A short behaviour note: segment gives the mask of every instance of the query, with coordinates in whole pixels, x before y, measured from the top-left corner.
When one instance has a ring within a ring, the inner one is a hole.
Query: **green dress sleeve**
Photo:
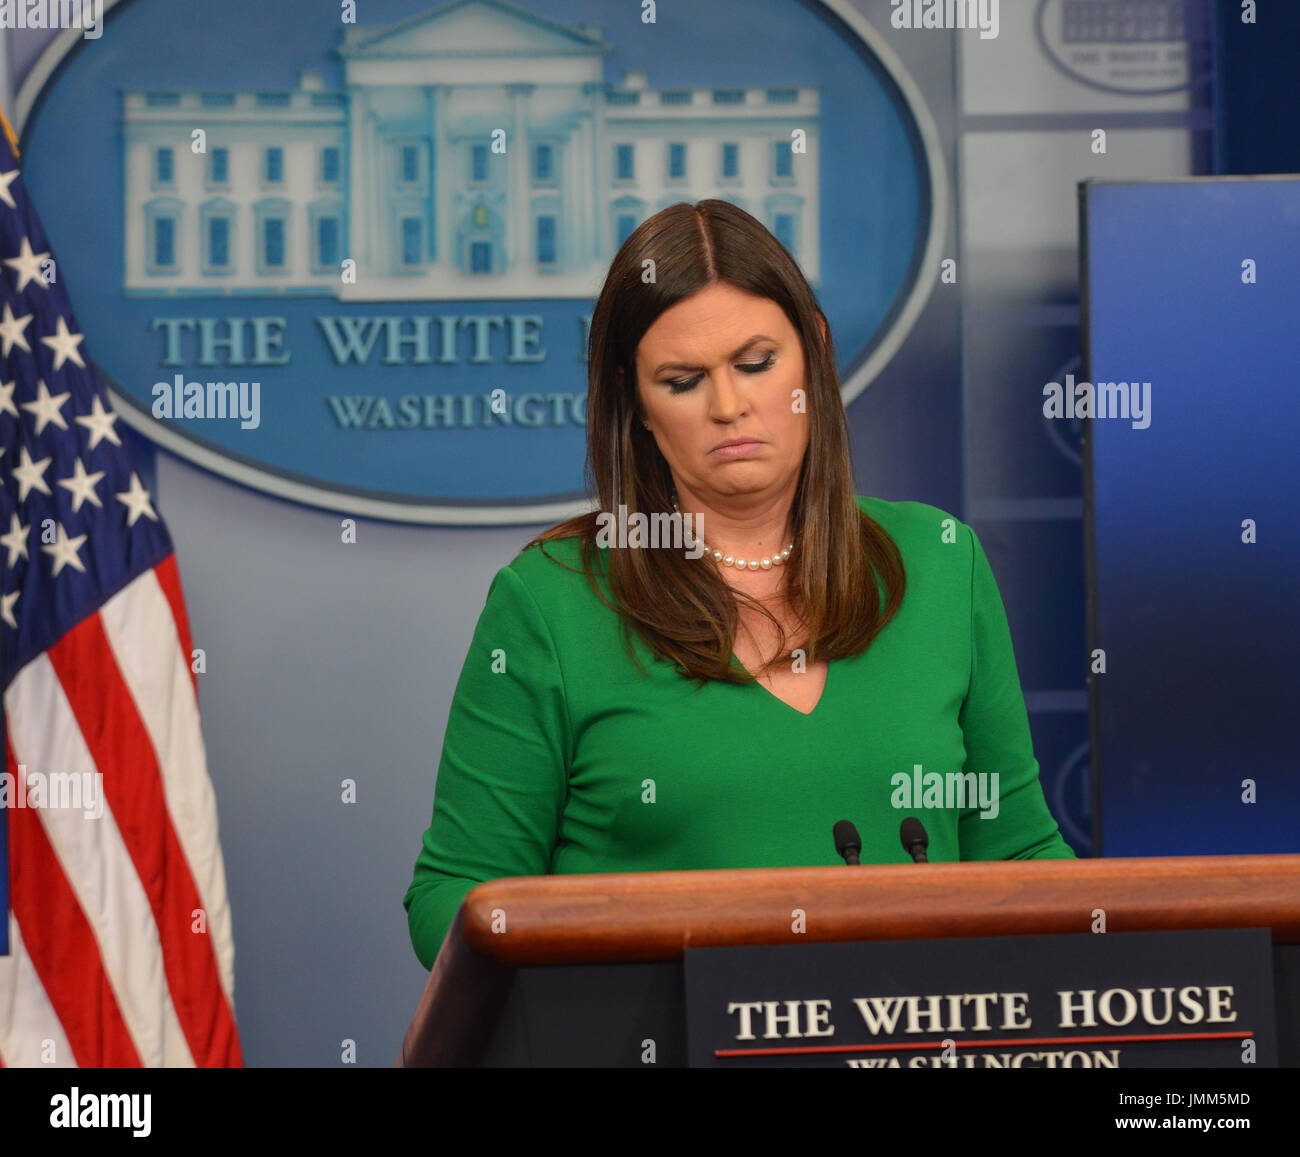
[[[462,900],[475,885],[495,878],[547,874],[550,865],[566,795],[570,734],[562,674],[552,636],[535,601],[516,572],[507,566],[497,573],[491,585],[451,702],[436,782],[433,812],[404,901],[413,948],[424,967],[431,967]]]
[[[972,549],[971,596],[971,678],[960,716],[967,756],[962,771],[997,775],[998,815],[986,819],[978,807],[964,809],[957,825],[961,860],[998,860],[1044,858],[1076,858],[1048,809],[1041,786],[1006,614],[989,561],[975,532],[968,527]]]

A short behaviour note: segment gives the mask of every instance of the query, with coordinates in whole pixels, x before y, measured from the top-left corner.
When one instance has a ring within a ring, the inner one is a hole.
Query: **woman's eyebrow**
[[[735,358],[759,341],[771,341],[776,342],[774,338],[759,334],[752,337],[728,356],[728,361]],[[667,362],[659,365],[652,373],[656,376],[665,370],[688,370],[701,368],[699,366],[683,363],[675,363]]]

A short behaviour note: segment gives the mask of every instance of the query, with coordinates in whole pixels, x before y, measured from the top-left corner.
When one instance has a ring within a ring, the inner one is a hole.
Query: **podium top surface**
[[[680,871],[501,878],[477,886],[466,896],[460,916],[465,941],[477,952],[508,965],[663,960],[677,958],[685,947],[857,940],[1091,932],[1101,910],[1110,932],[1268,926],[1276,943],[1300,943],[1300,854],[1017,861]]]

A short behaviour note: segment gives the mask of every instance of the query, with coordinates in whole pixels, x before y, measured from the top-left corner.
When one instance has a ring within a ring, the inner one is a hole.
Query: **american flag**
[[[25,192],[8,121],[0,134],[0,637],[7,771],[0,784],[0,863],[8,862],[8,955],[0,955],[0,1063],[10,1066],[233,1066],[243,1064],[233,1012],[233,942],[213,790],[206,769],[189,628],[171,540],[129,456],[40,222]],[[102,815],[90,802],[98,788]]]

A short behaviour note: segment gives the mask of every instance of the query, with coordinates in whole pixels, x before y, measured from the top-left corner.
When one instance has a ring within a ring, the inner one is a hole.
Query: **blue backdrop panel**
[[[1085,422],[1085,479],[1090,647],[1105,651],[1106,671],[1090,678],[1096,853],[1110,856],[1300,852],[1300,716],[1296,709],[1300,609],[1295,580],[1300,571],[1296,431],[1300,426],[1300,400],[1293,381],[1300,359],[1300,179],[1231,178],[1139,183],[1089,183],[1082,186],[1081,248],[1086,318],[1084,377],[1089,382],[1149,382],[1149,427],[1112,416]]]

